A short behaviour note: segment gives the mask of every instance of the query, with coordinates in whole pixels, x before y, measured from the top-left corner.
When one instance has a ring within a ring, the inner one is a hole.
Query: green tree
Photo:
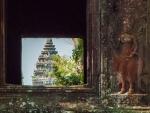
[[[78,85],[83,83],[83,72],[76,69],[78,66],[76,62],[75,63],[74,59],[65,57],[62,57],[58,55],[53,55],[51,58],[53,64],[53,68],[54,68],[53,72],[49,73],[49,75],[54,77],[55,75],[56,79],[55,84],[58,85],[63,85],[67,86],[72,85]]]
[[[75,46],[76,45],[74,50],[73,48],[73,52],[72,56],[76,63],[83,63],[84,49],[83,40],[79,38],[77,40],[76,38],[76,42]]]
[[[48,72],[48,75],[54,78],[56,78],[55,83],[53,84],[66,86],[75,85],[79,85],[83,84],[84,79],[83,73],[84,75],[83,66],[83,55],[84,51],[83,44],[83,40],[79,38],[74,38],[73,43],[74,41],[74,45],[75,49],[74,47],[72,55],[70,58],[64,56],[54,55],[51,57],[51,60],[53,64],[53,70],[52,72]]]

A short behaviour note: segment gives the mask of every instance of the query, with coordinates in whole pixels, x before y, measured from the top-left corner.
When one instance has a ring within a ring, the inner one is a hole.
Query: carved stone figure
[[[115,54],[113,58],[113,68],[114,70],[117,74],[118,79],[120,86],[121,84],[121,89],[119,93],[119,94],[123,94],[124,93],[128,90],[128,94],[132,94],[134,91],[134,86],[135,82],[137,79],[138,75],[140,75],[142,71],[143,66],[143,62],[141,58],[138,55],[137,51],[138,49],[137,42],[134,36],[130,34],[126,33],[124,33],[120,35],[119,41],[122,43],[121,50],[119,53],[120,54]]]

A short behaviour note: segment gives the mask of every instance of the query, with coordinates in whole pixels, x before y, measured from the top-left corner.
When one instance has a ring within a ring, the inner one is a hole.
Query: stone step
[[[111,94],[112,100],[116,100],[114,101],[116,105],[121,106],[150,106],[150,95],[148,94],[123,94],[113,93],[115,94]]]
[[[136,113],[150,113],[150,106],[131,106],[133,107],[129,106],[125,108],[133,111]]]

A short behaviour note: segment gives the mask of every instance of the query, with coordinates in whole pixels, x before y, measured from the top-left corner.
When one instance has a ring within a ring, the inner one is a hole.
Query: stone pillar
[[[146,21],[147,19],[146,27],[146,31],[145,42],[144,46],[145,48],[145,52],[144,50],[145,54],[144,52],[145,62],[145,70],[144,68],[145,75],[144,73],[142,77],[141,75],[141,79],[143,83],[142,82],[141,87],[145,90],[146,90],[147,93],[150,93],[150,59],[149,61],[150,56],[149,51],[150,53],[150,0],[147,0],[147,9],[146,16],[147,14]]]
[[[0,0],[0,85],[1,85],[5,83],[5,75],[4,77],[5,73],[5,66],[4,63],[5,65],[4,51],[5,50],[4,47],[4,0]]]
[[[98,88],[100,72],[100,64],[99,66],[100,62],[100,13],[99,8],[100,0],[87,0],[87,41],[86,39],[87,45],[87,73],[88,71],[87,76],[87,81],[89,86],[92,86],[96,88],[97,95],[99,93],[98,90],[99,90]]]

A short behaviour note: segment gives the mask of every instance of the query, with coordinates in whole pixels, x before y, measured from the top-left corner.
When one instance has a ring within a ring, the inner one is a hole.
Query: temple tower
[[[46,44],[44,46],[43,51],[42,49],[40,56],[39,54],[38,60],[36,64],[36,70],[35,68],[34,73],[32,79],[33,86],[37,86],[48,85],[53,85],[54,78],[48,76],[48,72],[54,71],[53,70],[53,68],[52,63],[50,59],[51,56],[55,54],[57,54],[57,52],[54,44],[53,43],[52,39],[50,37],[48,40],[47,38]]]

